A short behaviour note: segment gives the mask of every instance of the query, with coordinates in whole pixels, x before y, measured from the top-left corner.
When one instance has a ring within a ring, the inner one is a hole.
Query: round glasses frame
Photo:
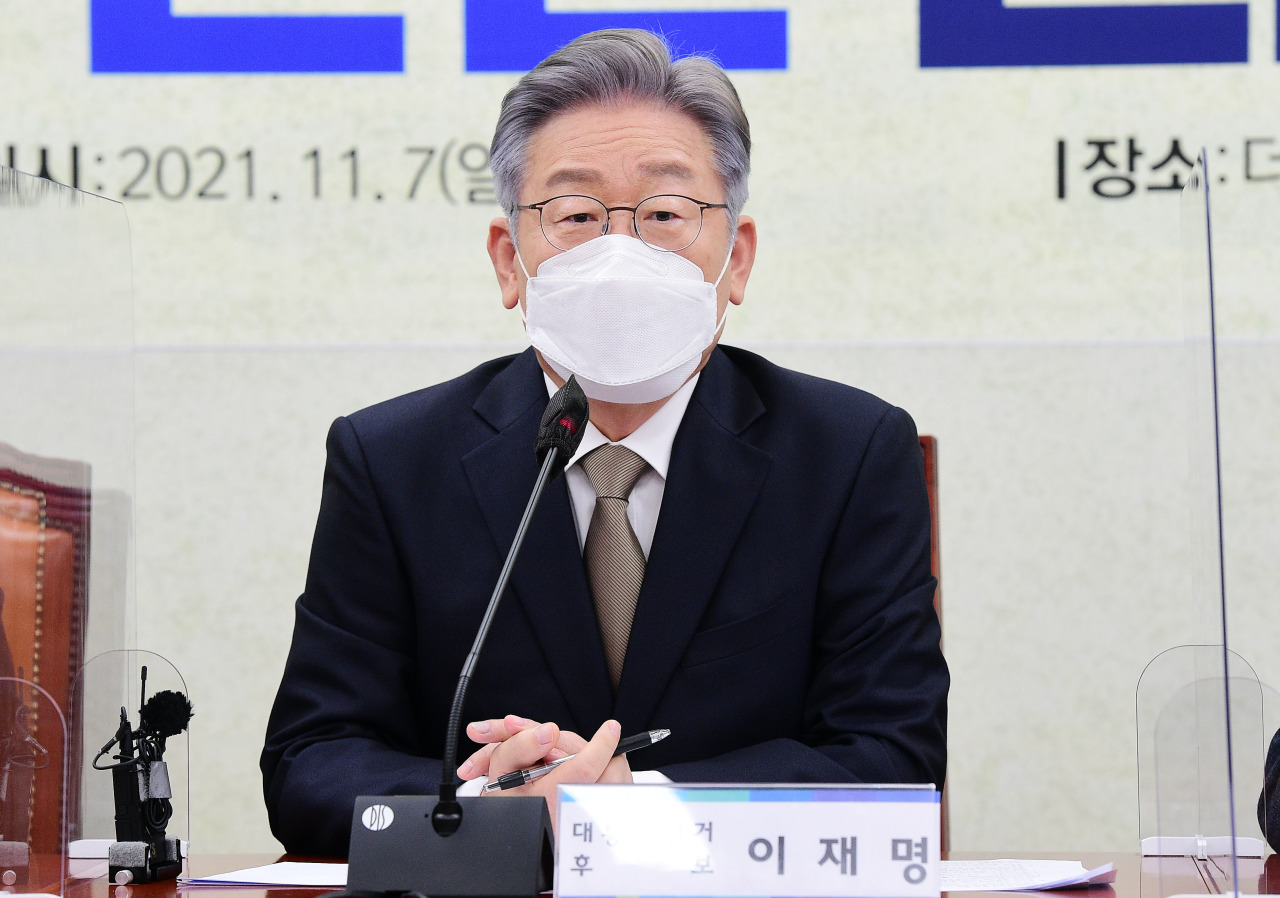
[[[539,226],[547,242],[559,251],[567,251],[585,242],[584,240],[563,247],[553,239],[547,230],[543,216],[543,211],[548,205],[560,200],[579,199],[591,201],[598,205],[604,213],[598,237],[609,233],[612,213],[619,211],[631,212],[631,228],[635,236],[652,249],[663,252],[678,252],[688,248],[699,238],[705,217],[704,212],[709,209],[729,209],[728,204],[704,202],[684,195],[672,194],[664,194],[648,197],[635,206],[608,206],[596,198],[583,195],[571,194],[553,197],[537,203],[515,206],[518,211],[539,211]],[[637,213],[646,203],[665,198],[684,200],[694,204],[700,210],[697,230],[689,241],[680,246],[670,247],[658,246],[645,239],[641,233],[637,221]]]

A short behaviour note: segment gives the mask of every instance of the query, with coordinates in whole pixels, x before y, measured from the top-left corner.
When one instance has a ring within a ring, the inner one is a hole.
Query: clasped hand
[[[541,723],[508,714],[505,718],[472,722],[466,728],[468,737],[483,746],[458,767],[458,775],[465,780],[487,775],[491,781],[508,773],[549,763],[576,753],[576,758],[561,765],[549,774],[521,787],[490,794],[537,795],[548,799],[549,806],[555,808],[556,786],[563,783],[631,783],[633,777],[625,755],[613,756],[620,737],[620,724],[615,720],[606,721],[589,741],[570,731],[563,731],[554,723]]]

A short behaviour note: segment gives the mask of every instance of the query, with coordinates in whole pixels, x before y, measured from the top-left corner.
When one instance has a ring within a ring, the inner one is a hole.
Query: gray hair
[[[587,105],[645,99],[688,114],[701,126],[713,148],[713,165],[722,180],[731,223],[735,223],[747,199],[751,143],[749,125],[738,94],[722,68],[708,57],[695,55],[673,61],[671,47],[664,38],[647,31],[632,29],[612,29],[585,34],[551,55],[523,77],[505,94],[491,147],[490,160],[497,200],[513,220],[526,173],[528,145],[535,132],[554,116]]]

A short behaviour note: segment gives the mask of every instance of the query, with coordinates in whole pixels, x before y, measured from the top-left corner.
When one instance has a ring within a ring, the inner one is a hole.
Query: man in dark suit
[[[467,735],[480,746],[458,773],[474,782],[577,751],[579,757],[519,791],[552,797],[559,782],[632,781],[628,758],[610,758],[620,733],[668,727],[673,736],[633,757],[654,778],[690,782],[933,782],[944,778],[947,675],[932,600],[928,508],[916,431],[907,414],[861,391],[778,368],[756,355],[716,345],[728,308],[741,302],[756,250],[756,225],[739,211],[745,201],[749,132],[735,90],[716,65],[696,58],[673,63],[663,42],[643,32],[602,32],[576,40],[522,79],[505,98],[491,153],[497,193],[509,216],[491,224],[488,245],[506,307],[523,312],[533,348],[442,384],[339,419],[330,432],[322,502],[305,591],[298,602],[294,641],[268,730],[261,766],[273,831],[292,852],[342,854],[358,794],[433,793],[439,786],[445,723],[455,683],[538,469],[532,443],[549,395],[573,372],[591,396],[591,423],[564,477],[550,485],[536,515],[470,688]]]

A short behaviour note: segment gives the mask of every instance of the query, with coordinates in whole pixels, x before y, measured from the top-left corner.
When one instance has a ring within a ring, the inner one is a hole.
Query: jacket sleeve
[[[864,451],[822,565],[815,603],[811,674],[798,737],[771,739],[710,758],[661,768],[675,781],[932,783],[941,789],[946,771],[946,709],[949,675],[940,647],[941,629],[932,603],[936,585],[930,569],[930,514],[917,432],[908,414],[891,407],[879,421]]]
[[[423,794],[437,791],[442,765],[422,743],[421,709],[414,693],[414,613],[403,565],[389,530],[355,430],[347,419],[339,418],[330,429],[323,492],[304,593],[297,601],[293,640],[267,730],[261,761],[266,802],[272,831],[290,853],[343,856],[347,851],[354,801],[360,794]]]
[[[1258,805],[1258,820],[1266,839],[1274,850],[1280,851],[1280,794],[1280,730],[1274,734],[1268,750],[1265,766],[1264,783]]]

